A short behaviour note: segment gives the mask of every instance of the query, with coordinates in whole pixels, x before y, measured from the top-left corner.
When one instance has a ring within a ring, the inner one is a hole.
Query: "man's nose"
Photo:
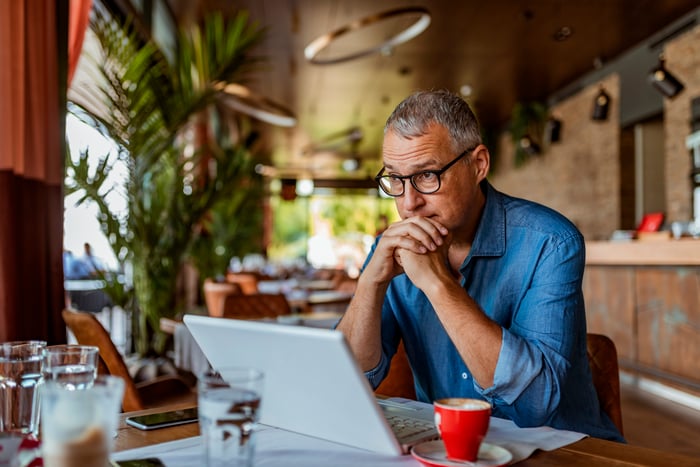
[[[399,198],[401,201],[404,209],[408,211],[413,211],[420,207],[424,204],[424,195],[415,189],[408,179],[405,184],[405,187],[403,196]]]

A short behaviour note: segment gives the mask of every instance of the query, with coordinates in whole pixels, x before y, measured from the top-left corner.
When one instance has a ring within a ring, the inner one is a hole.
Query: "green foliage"
[[[210,132],[211,127],[221,128],[231,121],[217,104],[222,97],[221,84],[240,81],[256,60],[250,50],[262,38],[262,31],[241,12],[228,22],[219,14],[208,17],[202,26],[177,32],[173,58],[170,62],[154,40],[142,41],[128,20],[124,22],[96,8],[90,26],[101,46],[102,56],[92,59],[92,69],[95,88],[82,90],[83,99],[70,105],[71,111],[115,142],[118,148],[115,153],[101,155],[95,167],[91,167],[87,152],[67,161],[66,195],[81,190],[81,202],[94,201],[99,207],[101,227],[119,260],[133,264],[138,329],[135,338],[137,350],[142,355],[153,352],[160,355],[164,350],[164,338],[159,332],[160,317],[173,317],[177,312],[175,288],[177,276],[188,253],[206,247],[204,242],[193,248],[205,218],[211,212],[209,232],[219,232],[224,215],[236,215],[250,201],[248,192],[253,174],[247,135],[240,134],[240,140],[231,142],[225,131]],[[104,197],[114,189],[127,199],[128,212],[125,216],[111,211]],[[129,172],[124,185],[113,187],[108,185],[108,174],[118,164],[124,164]],[[128,296],[127,283],[122,292]]]
[[[235,191],[230,197],[219,200],[212,208],[201,224],[201,231],[191,246],[189,258],[200,274],[200,283],[205,278],[223,275],[226,271],[230,259],[235,256],[242,257],[250,253],[259,253],[262,249],[262,237],[263,209],[260,202],[263,197],[263,182],[261,177],[253,177],[248,181],[246,186]]]
[[[515,166],[519,167],[532,155],[526,151],[520,144],[522,139],[526,136],[530,136],[534,142],[539,143],[543,141],[546,122],[548,114],[548,107],[543,103],[537,101],[525,103],[519,102],[514,106],[511,117],[510,126],[510,131],[515,151]]]

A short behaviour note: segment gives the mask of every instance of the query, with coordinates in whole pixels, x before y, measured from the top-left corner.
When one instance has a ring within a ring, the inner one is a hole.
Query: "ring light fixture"
[[[233,109],[257,119],[273,125],[284,127],[294,127],[297,122],[296,117],[292,111],[281,105],[265,97],[255,93],[245,86],[234,83],[218,83],[215,87],[216,90],[222,91],[230,97],[227,102]]]
[[[381,52],[408,41],[422,33],[429,25],[431,21],[431,15],[425,7],[404,7],[384,11],[352,22],[333,31],[318,37],[308,44],[304,50],[304,55],[309,62],[316,64],[334,64],[362,57],[377,52]],[[328,58],[318,58],[319,53],[337,39],[342,36],[386,20],[407,15],[419,15],[418,19],[411,25],[378,45],[344,55]]]

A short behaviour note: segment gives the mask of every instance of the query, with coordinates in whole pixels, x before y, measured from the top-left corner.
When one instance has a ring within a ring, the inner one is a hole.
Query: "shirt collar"
[[[484,193],[486,201],[483,211],[470,252],[470,256],[502,256],[505,252],[505,248],[506,238],[504,196],[499,192],[493,188],[487,180],[481,181],[481,188]]]

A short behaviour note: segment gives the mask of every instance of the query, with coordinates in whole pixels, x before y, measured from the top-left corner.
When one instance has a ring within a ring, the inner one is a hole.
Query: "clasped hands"
[[[395,276],[405,272],[411,281],[421,290],[438,276],[450,275],[447,264],[449,247],[451,240],[451,236],[447,228],[435,220],[424,217],[410,217],[389,226],[383,234],[367,267],[365,272],[370,272],[378,282],[388,282]]]

